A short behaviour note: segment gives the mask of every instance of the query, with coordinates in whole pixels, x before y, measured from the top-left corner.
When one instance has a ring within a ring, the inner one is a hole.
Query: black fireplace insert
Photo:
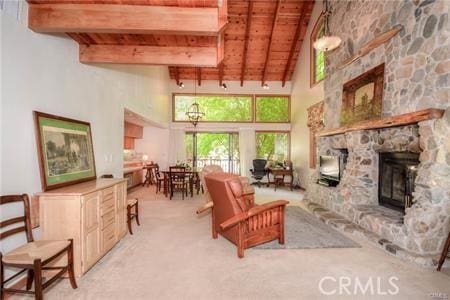
[[[380,153],[379,178],[379,204],[399,211],[404,212],[406,207],[411,206],[412,196],[414,189],[414,184],[417,173],[417,167],[419,164],[419,154],[407,152],[393,152],[389,153]]]

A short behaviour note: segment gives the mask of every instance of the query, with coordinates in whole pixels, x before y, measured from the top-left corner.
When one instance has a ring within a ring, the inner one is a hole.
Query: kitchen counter
[[[144,168],[141,166],[133,166],[131,167],[124,167],[123,172],[125,174],[130,173],[141,170]]]

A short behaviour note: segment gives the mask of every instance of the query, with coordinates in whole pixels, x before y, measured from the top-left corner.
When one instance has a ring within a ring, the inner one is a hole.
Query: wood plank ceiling
[[[170,63],[163,60],[163,64],[169,65],[170,77],[178,81],[197,79],[199,84],[204,80],[218,80],[220,84],[224,81],[241,81],[241,85],[246,81],[261,81],[261,85],[268,81],[280,81],[284,83],[291,80],[314,4],[314,0],[123,0],[28,0],[31,6],[41,7],[54,4],[79,4],[103,7],[114,5],[124,5],[202,8],[220,8],[220,1],[228,10],[228,24],[224,27],[219,25],[219,31],[199,32],[195,30],[175,31],[143,32],[138,30],[121,32],[104,30],[95,30],[84,24],[85,28],[64,30],[70,37],[80,44],[80,61],[85,62],[93,62],[97,59],[109,59],[102,56],[95,56],[95,49],[105,50],[105,45],[111,45],[110,52],[118,54],[117,45],[136,46],[132,53],[137,63],[151,63],[155,57],[135,56],[135,54],[156,49],[147,46],[174,48],[172,53],[183,52],[185,57],[191,58],[190,63],[178,64],[184,57]],[[211,53],[210,49],[217,49],[216,60],[209,59],[204,65],[195,54],[199,47],[209,48],[202,53]],[[38,32],[59,32],[51,28],[47,30],[32,26],[30,17],[29,27]],[[130,63],[127,57],[121,57],[115,63]]]
[[[223,81],[241,81],[241,85],[246,81],[261,81],[261,85],[268,81],[280,81],[284,83],[291,80],[315,1],[285,0],[255,0],[251,1],[235,0],[228,0],[228,26],[225,31],[225,40],[224,59],[218,68],[201,68],[201,80],[218,80],[220,85]],[[169,66],[171,78],[178,81],[198,79],[199,72],[196,68]]]

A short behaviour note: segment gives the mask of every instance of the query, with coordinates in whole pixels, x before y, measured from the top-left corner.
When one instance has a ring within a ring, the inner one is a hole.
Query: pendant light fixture
[[[200,107],[196,100],[196,77],[193,82],[194,88],[194,103],[191,105],[186,113],[186,115],[191,123],[196,127],[199,121],[204,117],[205,113],[200,110]],[[197,76],[198,75],[194,76],[197,77]]]
[[[325,9],[323,13],[324,17],[324,35],[313,43],[313,47],[318,50],[320,51],[324,51],[325,52],[333,50],[340,46],[340,45],[342,41],[340,37],[331,35],[329,29],[329,20],[331,13],[331,9],[330,11],[328,0],[324,0],[324,5]]]

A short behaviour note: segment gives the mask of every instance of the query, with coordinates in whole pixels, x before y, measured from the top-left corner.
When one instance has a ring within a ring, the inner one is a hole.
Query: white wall
[[[310,87],[310,36],[313,28],[322,11],[322,2],[316,1],[305,37],[303,42],[302,47],[293,78],[292,85],[291,105],[292,111],[292,124],[291,143],[292,159],[296,170],[299,176],[301,186],[306,188],[307,179],[311,170],[309,167],[309,129],[307,126],[307,108],[314,104],[323,100],[324,96],[324,90],[323,81],[313,87]]]
[[[121,178],[123,165],[123,134],[124,108],[126,107],[150,119],[167,125],[169,120],[169,111],[168,72],[167,67],[99,66],[81,64],[78,59],[78,43],[64,36],[37,34],[28,29],[26,23],[26,2],[21,2],[20,6],[13,5],[3,11],[1,20],[2,32],[2,85],[1,136],[2,180],[0,185],[2,194],[27,193],[31,195],[41,190],[32,111],[36,110],[90,122],[92,130],[97,174],[112,173]],[[21,208],[13,207],[2,211],[2,217],[19,213]],[[1,243],[1,250],[17,245],[17,240],[11,239]]]
[[[135,139],[135,149],[137,153],[142,153],[148,155],[149,160],[159,164],[161,169],[168,169],[169,143],[169,128],[162,128],[150,126],[144,128],[143,139]]]

